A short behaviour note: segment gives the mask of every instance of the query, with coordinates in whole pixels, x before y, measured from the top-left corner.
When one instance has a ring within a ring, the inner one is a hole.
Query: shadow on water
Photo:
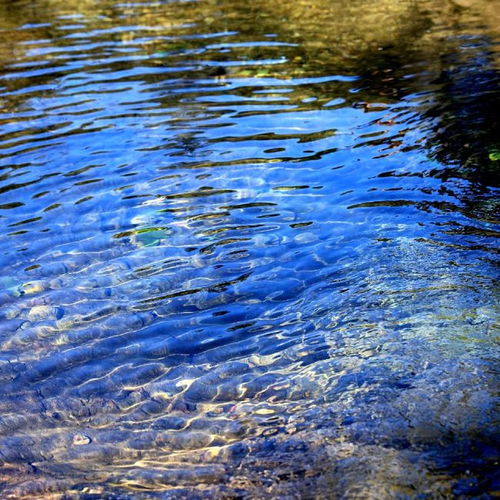
[[[7,42],[0,48],[0,210],[2,265],[0,300],[0,489],[6,498],[224,498],[443,498],[462,497],[489,498],[499,489],[494,477],[498,458],[495,395],[497,371],[495,336],[499,142],[498,32],[488,4],[440,1],[264,2],[105,2],[38,0],[34,2],[0,2],[0,22]]]

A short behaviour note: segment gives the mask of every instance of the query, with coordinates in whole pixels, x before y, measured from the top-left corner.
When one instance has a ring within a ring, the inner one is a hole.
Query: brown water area
[[[374,499],[489,499],[498,497],[498,271],[500,132],[500,2],[493,0],[136,0],[0,0],[0,499]]]

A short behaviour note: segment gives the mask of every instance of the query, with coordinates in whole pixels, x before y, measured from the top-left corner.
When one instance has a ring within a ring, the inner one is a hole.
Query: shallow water
[[[497,312],[499,120],[499,17],[493,2],[467,0],[330,2],[196,1],[0,1],[0,250],[0,491],[5,498],[415,498],[490,497],[500,489],[495,477],[497,462]]]

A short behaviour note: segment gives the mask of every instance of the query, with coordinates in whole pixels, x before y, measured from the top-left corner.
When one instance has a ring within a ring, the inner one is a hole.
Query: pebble
[[[30,309],[27,315],[27,319],[31,321],[37,321],[49,319],[60,319],[64,314],[64,310],[60,307],[56,307],[44,305],[37,305]]]
[[[88,436],[84,434],[78,433],[73,438],[73,444],[78,446],[81,445],[86,445],[91,443],[91,438]]]

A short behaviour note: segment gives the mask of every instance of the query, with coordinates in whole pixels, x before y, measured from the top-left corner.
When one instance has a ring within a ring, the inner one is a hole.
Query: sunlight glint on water
[[[78,498],[309,498],[414,498],[478,497],[496,492],[495,402],[498,203],[499,125],[498,13],[484,0],[452,5],[445,0],[269,2],[219,1],[113,2],[37,0],[33,2],[0,0],[0,347],[0,491],[6,499],[68,494]]]

